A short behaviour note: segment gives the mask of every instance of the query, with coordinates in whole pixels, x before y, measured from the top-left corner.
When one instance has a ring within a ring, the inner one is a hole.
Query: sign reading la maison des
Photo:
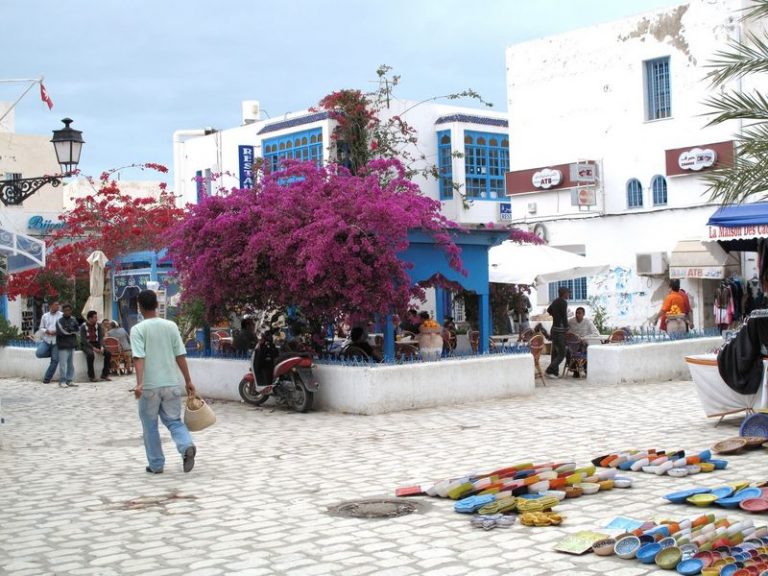
[[[710,226],[708,228],[708,238],[712,240],[723,239],[736,239],[763,238],[768,237],[768,225],[730,226]]]

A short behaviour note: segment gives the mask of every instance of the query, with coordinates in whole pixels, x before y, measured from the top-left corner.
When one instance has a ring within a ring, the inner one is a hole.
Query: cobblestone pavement
[[[392,496],[396,487],[491,469],[523,461],[573,460],[583,464],[600,453],[632,447],[703,449],[724,438],[738,434],[738,416],[717,427],[704,417],[691,382],[600,387],[563,379],[537,391],[534,397],[366,417],[317,412],[301,415],[278,408],[256,408],[236,403],[215,403],[218,424],[195,435],[199,453],[193,473],[184,474],[167,432],[163,431],[168,461],[163,475],[148,475],[130,377],[66,389],[18,379],[0,380],[1,415],[6,419],[0,427],[0,573],[14,576],[151,574],[155,576],[272,575],[285,574],[398,575],[605,574],[635,576],[656,571],[635,561],[560,554],[551,549],[567,533],[602,527],[615,516],[680,518],[697,514],[697,509],[666,504],[661,495],[694,484],[714,485],[736,479],[758,480],[768,477],[768,461],[763,450],[730,457],[728,470],[681,479],[634,474],[635,487],[566,501],[557,508],[567,518],[560,528],[528,528],[521,525],[487,532],[470,527],[467,516],[454,513],[449,500],[418,498],[430,505],[424,512],[395,519],[365,520],[329,516],[326,507],[352,498]]]

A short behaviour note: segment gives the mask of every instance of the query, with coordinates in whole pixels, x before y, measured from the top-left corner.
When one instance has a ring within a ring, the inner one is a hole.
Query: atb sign
[[[511,203],[498,203],[498,211],[497,220],[500,222],[508,222],[512,220],[512,208]]]

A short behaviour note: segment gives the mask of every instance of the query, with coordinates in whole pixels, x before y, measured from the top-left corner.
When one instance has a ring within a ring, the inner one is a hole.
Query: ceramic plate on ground
[[[768,437],[768,414],[756,413],[746,418],[741,424],[739,432],[740,436],[757,436]]]
[[[722,454],[733,454],[739,452],[745,448],[747,444],[747,440],[741,436],[737,438],[730,438],[716,443],[712,448],[715,453]]]
[[[759,447],[763,444],[768,441],[768,438],[761,436],[743,436],[747,441],[746,448],[750,449]]]
[[[686,501],[697,506],[708,506],[717,501],[723,500],[722,498],[718,500],[718,497],[714,494],[696,494],[686,498]],[[735,504],[738,505],[738,500]]]
[[[728,460],[716,459],[711,459],[709,462],[714,465],[716,469],[724,469],[726,468],[728,464]]]
[[[747,487],[735,493],[733,496],[741,498],[741,500],[757,498],[762,498],[762,490],[759,488],[751,487]]]
[[[697,494],[709,493],[711,489],[705,488],[694,488],[675,492],[665,495],[664,498],[673,503],[682,503],[686,501],[686,499]]]
[[[726,498],[730,496],[734,493],[735,489],[730,486],[722,486],[711,490],[711,493],[715,495],[719,498]]]
[[[748,498],[743,500],[739,504],[740,508],[746,511],[751,512],[763,512],[768,511],[768,500],[761,498]]]
[[[670,570],[676,567],[682,558],[682,553],[679,547],[674,546],[665,548],[656,554],[655,559],[655,563],[660,567],[667,570]]]
[[[692,559],[684,560],[679,563],[676,568],[677,572],[685,576],[692,576],[700,573],[704,567],[704,562],[698,559],[694,558]]]

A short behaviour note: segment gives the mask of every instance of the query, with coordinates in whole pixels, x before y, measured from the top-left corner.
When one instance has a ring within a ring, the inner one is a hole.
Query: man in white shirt
[[[578,307],[575,312],[575,316],[568,320],[568,330],[581,338],[589,336],[599,336],[599,333],[593,322],[589,319],[585,317],[585,307]]]
[[[59,361],[58,348],[56,344],[56,325],[58,321],[62,316],[62,312],[59,309],[59,303],[54,300],[49,305],[49,311],[42,315],[40,325],[40,329],[43,333],[42,340],[38,346],[36,353],[37,358],[45,358],[50,357],[50,362],[43,379],[43,383],[50,383],[56,371]]]

